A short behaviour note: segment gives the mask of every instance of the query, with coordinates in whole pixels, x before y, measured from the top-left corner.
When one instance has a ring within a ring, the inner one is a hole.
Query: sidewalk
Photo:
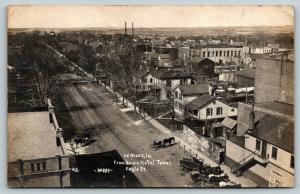
[[[146,116],[144,121],[142,122],[148,122],[158,129],[162,132],[171,136],[174,136],[179,145],[179,148],[184,149],[184,151],[186,151],[190,153],[190,155],[195,157],[204,159],[205,163],[210,165],[211,166],[218,166],[220,165],[218,164],[208,157],[201,152],[194,148],[189,144],[181,137],[180,136],[181,134],[177,132],[174,132],[167,128],[161,124],[155,119],[154,119],[145,113]],[[219,166],[222,168],[221,169],[227,174],[230,180],[237,183],[242,185],[242,187],[256,187],[257,185],[250,180],[242,176],[238,177],[236,177],[232,172],[231,174],[231,169],[227,166],[223,164]],[[133,104],[130,101],[126,100],[128,106],[132,108],[133,108]],[[122,99],[122,96],[118,93],[116,93],[118,97],[118,99]],[[107,90],[113,93],[112,89],[111,88],[107,86]],[[100,85],[104,86],[104,85],[99,82]],[[135,108],[138,110],[138,107]]]

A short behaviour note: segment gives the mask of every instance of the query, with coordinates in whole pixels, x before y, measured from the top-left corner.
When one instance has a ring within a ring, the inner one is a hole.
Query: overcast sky
[[[202,27],[225,26],[256,26],[260,25],[275,26],[294,25],[294,9],[290,6],[96,6],[10,6],[8,9],[8,28],[59,28],[90,27],[123,27],[126,20],[129,27],[133,20],[135,27]]]

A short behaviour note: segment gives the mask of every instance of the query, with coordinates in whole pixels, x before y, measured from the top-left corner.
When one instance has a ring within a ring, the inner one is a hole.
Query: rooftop
[[[232,129],[237,125],[237,121],[227,117],[222,121],[223,126],[225,126],[227,128]]]
[[[275,101],[273,102],[268,102],[260,103],[256,103],[255,106],[258,107],[276,112],[282,114],[290,116],[294,116],[294,106],[289,104],[279,102]]]
[[[192,75],[190,73],[186,72],[171,70],[166,70],[158,69],[160,70],[155,70],[151,71],[151,74],[152,76],[162,80],[173,79],[177,79],[192,78]]]
[[[249,69],[248,69],[240,71],[235,72],[235,75],[237,75],[241,76],[255,79],[255,69],[251,68]]]
[[[234,45],[226,44],[215,44],[217,45],[213,44],[209,44],[207,45],[194,47],[191,49],[196,49],[211,48],[243,48],[243,46]]]
[[[282,117],[266,114],[258,120],[258,121],[253,132],[248,134],[255,137],[256,137],[291,153],[294,153],[294,122],[292,122]]]
[[[201,108],[209,103],[215,99],[216,98],[207,94],[204,94],[194,100],[187,104],[187,108],[191,110],[197,110]]]
[[[254,59],[259,58],[269,59],[278,60],[282,60],[282,56],[286,55],[285,59],[286,59],[290,61],[294,62],[295,58],[293,49],[285,52],[279,52],[268,54],[255,54],[251,53],[250,56],[250,57]]]
[[[20,159],[24,160],[33,159],[52,157],[56,155],[63,155],[60,147],[56,147],[56,134],[53,126],[49,121],[49,114],[47,110],[42,112],[26,112],[12,113],[8,113],[8,161],[11,162]]]
[[[178,86],[181,91],[181,93],[183,96],[194,95],[204,94],[209,93],[208,89],[209,85],[207,84],[187,84],[183,85],[180,85]]]

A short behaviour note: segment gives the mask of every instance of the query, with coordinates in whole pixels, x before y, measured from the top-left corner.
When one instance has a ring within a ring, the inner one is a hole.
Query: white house
[[[188,110],[191,116],[199,120],[212,120],[217,119],[215,120],[223,119],[226,117],[230,117],[237,116],[237,108],[232,107],[221,101],[216,99],[216,98],[207,94],[204,94],[188,103],[186,107]]]
[[[154,70],[149,72],[148,76],[146,77],[148,86],[150,90],[154,90],[159,93],[161,101],[162,100],[166,100],[166,99],[170,98],[174,90],[178,85],[187,84],[191,84],[192,76],[190,73],[186,72],[171,70],[165,70],[157,69],[159,70]]]
[[[183,116],[184,114],[185,105],[194,100],[198,97],[204,94],[208,94],[208,84],[183,84],[185,85],[180,85],[175,88],[174,95],[174,108],[176,113]]]

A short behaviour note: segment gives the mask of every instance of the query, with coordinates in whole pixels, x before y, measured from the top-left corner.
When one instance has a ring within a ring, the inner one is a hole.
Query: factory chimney
[[[132,40],[134,37],[134,23],[132,21]]]
[[[127,35],[127,23],[125,21],[125,35]]]

